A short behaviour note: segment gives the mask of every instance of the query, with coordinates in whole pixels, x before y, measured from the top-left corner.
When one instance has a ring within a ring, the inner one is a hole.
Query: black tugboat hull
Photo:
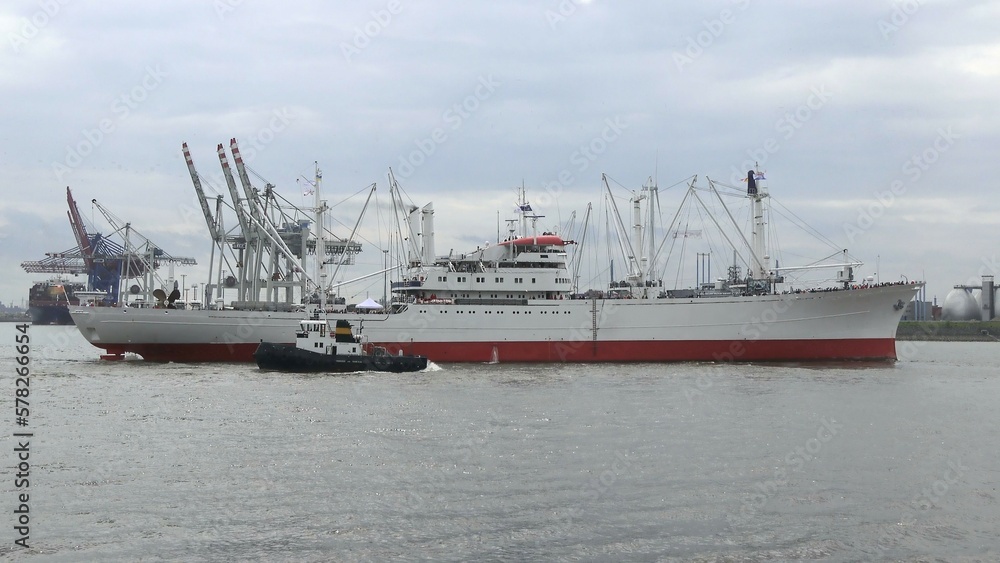
[[[362,356],[346,355],[327,355],[300,349],[292,345],[261,342],[253,356],[260,369],[301,373],[347,373],[363,371],[373,371],[398,373],[419,371],[425,369],[428,361],[426,357],[417,356],[367,355]]]

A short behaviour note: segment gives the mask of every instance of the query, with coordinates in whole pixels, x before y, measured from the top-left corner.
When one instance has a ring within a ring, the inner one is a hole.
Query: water
[[[989,343],[907,343],[906,358],[896,364],[784,365],[650,364],[622,365],[446,365],[431,373],[327,376],[262,373],[252,365],[108,363],[70,327],[32,327],[30,550],[14,546],[13,412],[4,422],[0,464],[4,467],[0,556],[50,561],[195,560],[355,561],[409,560],[822,561],[997,560],[1000,556],[997,456],[1000,384],[996,368],[1000,345]],[[1,331],[5,404],[14,403],[14,326],[6,322]]]

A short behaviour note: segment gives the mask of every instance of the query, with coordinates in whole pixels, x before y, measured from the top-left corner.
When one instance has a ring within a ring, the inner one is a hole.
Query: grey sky
[[[326,197],[334,202],[375,182],[384,203],[389,166],[418,204],[434,200],[439,254],[496,237],[496,210],[510,211],[514,187],[523,181],[531,193],[557,193],[545,210],[553,221],[600,199],[602,171],[632,189],[654,174],[662,187],[694,174],[734,183],[754,159],[766,170],[772,194],[820,231],[868,263],[864,273],[872,273],[879,255],[882,280],[927,277],[930,295],[942,299],[950,287],[997,267],[998,203],[993,159],[1000,148],[1000,43],[996,38],[1000,5],[991,2],[753,1],[690,2],[516,1],[498,3],[409,1],[349,2],[176,1],[151,3],[42,0],[6,2],[0,10],[0,88],[3,93],[0,224],[0,301],[20,304],[36,274],[25,274],[17,265],[75,245],[66,219],[65,188],[69,184],[80,202],[98,199],[172,253],[207,261],[208,241],[202,216],[187,213],[195,200],[179,146],[186,140],[203,175],[217,176],[216,145],[236,136],[253,168],[295,200],[297,179],[321,162]],[[198,268],[185,273],[203,282]],[[364,260],[380,261],[373,248]]]

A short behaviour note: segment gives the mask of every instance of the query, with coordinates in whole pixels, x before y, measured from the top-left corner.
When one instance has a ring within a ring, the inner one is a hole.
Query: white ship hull
[[[581,299],[529,300],[523,305],[453,304],[412,303],[403,312],[344,315],[369,342],[385,347],[392,353],[423,355],[436,362],[488,362],[720,361],[895,360],[895,334],[905,303],[912,298],[920,284],[908,283],[855,289],[741,297],[674,299]],[[291,344],[302,314],[274,312],[75,307],[70,312],[79,330],[93,345],[105,349],[112,358],[131,352],[153,361],[253,361],[252,353],[261,341]]]

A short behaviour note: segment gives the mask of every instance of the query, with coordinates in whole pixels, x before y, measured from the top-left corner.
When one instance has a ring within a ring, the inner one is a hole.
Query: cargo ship
[[[597,290],[579,292],[575,286],[576,264],[567,251],[575,243],[554,232],[534,233],[536,215],[522,193],[507,238],[465,253],[440,256],[434,252],[434,205],[404,206],[390,171],[390,187],[406,247],[401,275],[390,284],[392,299],[382,307],[339,313],[367,341],[394,354],[423,356],[434,362],[602,362],[895,360],[895,332],[905,307],[923,283],[906,281],[881,285],[854,278],[859,262],[850,260],[845,250],[841,262],[823,265],[838,269],[834,287],[791,288],[783,280],[794,268],[770,263],[763,202],[769,196],[761,174],[750,170],[744,195],[752,213],[751,233],[744,239],[747,258],[728,267],[724,276],[700,281],[692,288],[665,289],[657,266],[664,243],[654,237],[652,206],[643,211],[639,202],[657,202],[656,186],[650,184],[634,194],[632,232],[617,218],[618,238],[627,265],[625,277]],[[251,362],[260,342],[292,345],[308,299],[294,300],[292,273],[306,275],[306,265],[284,241],[292,240],[314,250],[317,261],[312,280],[302,280],[301,296],[309,294],[307,286],[326,296],[328,253],[317,167],[315,214],[317,229],[310,247],[301,228],[291,239],[265,216],[266,205],[242,174],[246,197],[238,197],[220,144],[220,158],[235,200],[247,202],[243,217],[270,228],[248,228],[231,237],[245,258],[247,249],[278,249],[280,261],[266,256],[252,267],[265,275],[228,275],[206,285],[209,290],[240,290],[237,301],[206,297],[207,307],[194,310],[158,307],[74,307],[70,313],[84,337],[113,360],[131,352],[151,361],[216,361]],[[198,195],[204,200],[186,145],[185,152]],[[288,265],[280,272],[260,268],[283,261]],[[211,231],[217,221],[202,204]],[[238,169],[243,168],[234,139],[232,146]],[[212,232],[220,248],[225,237]],[[273,299],[254,300],[261,292]],[[717,189],[709,179],[709,194]]]
[[[33,324],[40,325],[65,325],[74,324],[69,311],[69,306],[79,306],[79,300],[76,296],[77,291],[87,290],[85,283],[72,282],[60,277],[56,277],[48,280],[36,282],[29,290],[28,313]]]

